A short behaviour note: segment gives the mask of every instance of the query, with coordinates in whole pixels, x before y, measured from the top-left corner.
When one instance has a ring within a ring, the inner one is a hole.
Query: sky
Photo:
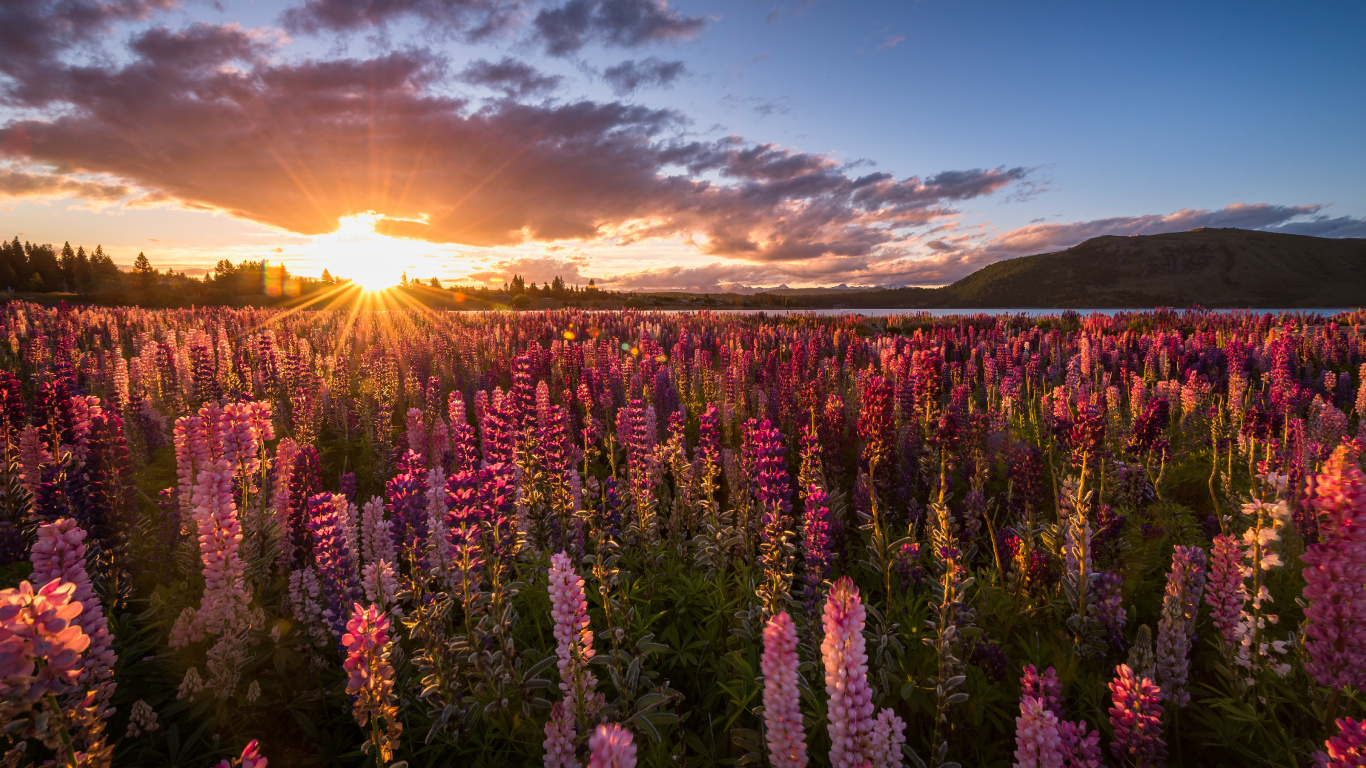
[[[1334,237],[1366,237],[1366,2],[1166,3],[748,0],[0,0],[0,237],[103,248],[125,267],[142,251],[155,265],[202,275],[220,259],[283,261],[293,272],[394,280],[399,275],[499,286],[512,275],[623,289],[715,291],[779,286],[945,284],[997,260],[1065,248],[1092,237],[1235,227]]]

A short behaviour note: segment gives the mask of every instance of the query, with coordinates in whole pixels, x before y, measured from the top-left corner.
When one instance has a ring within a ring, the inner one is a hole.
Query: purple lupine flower
[[[399,473],[387,483],[385,508],[390,514],[391,532],[396,549],[401,553],[413,553],[417,563],[426,564],[427,539],[429,531],[426,493],[427,471],[420,456],[408,450],[399,462]]]
[[[308,530],[312,535],[319,579],[326,602],[324,616],[339,643],[345,634],[351,607],[363,598],[356,558],[348,542],[342,517],[345,499],[338,495],[319,493],[308,500]]]
[[[451,582],[458,587],[467,583],[478,584],[483,563],[483,550],[481,525],[484,521],[487,500],[483,496],[485,479],[481,470],[461,470],[452,473],[446,482],[446,500],[445,533],[448,539],[451,564],[458,570],[459,581]]]
[[[1169,418],[1169,407],[1166,399],[1159,399],[1148,402],[1143,411],[1134,420],[1130,438],[1125,449],[1135,455],[1141,455],[1158,447],[1166,429]]]
[[[1225,534],[1214,537],[1209,566],[1209,576],[1205,599],[1211,610],[1211,617],[1222,641],[1227,649],[1234,649],[1239,643],[1238,626],[1247,598],[1244,574],[1242,568],[1243,554],[1237,538]]]
[[[805,503],[806,513],[803,525],[802,550],[804,569],[804,597],[808,612],[813,613],[821,597],[824,583],[829,579],[833,571],[833,554],[831,545],[829,497],[827,493],[817,485],[808,486]]]
[[[308,500],[322,490],[320,461],[316,448],[310,445],[299,446],[292,459],[292,464],[288,476],[286,492],[287,505],[284,510],[286,516],[285,535],[287,539],[287,551],[291,553],[296,567],[302,566],[311,548],[307,526]]]
[[[1122,642],[1122,629],[1128,617],[1122,605],[1122,597],[1121,588],[1124,580],[1121,575],[1112,571],[1103,570],[1096,573],[1091,586],[1092,591],[1094,616],[1108,632],[1111,642],[1117,644]]]
[[[1102,752],[1099,741],[1099,734],[1094,730],[1088,729],[1085,721],[1071,722],[1062,720],[1058,725],[1058,733],[1061,741],[1065,768],[1102,768]]]
[[[765,603],[764,608],[770,614],[779,612],[786,601],[790,588],[791,575],[788,539],[790,534],[791,490],[780,432],[766,419],[759,423],[751,419],[747,428],[747,444],[751,447],[753,459],[753,491],[759,507],[761,528],[760,561],[764,576],[764,582],[759,591]]]
[[[1158,679],[1169,700],[1180,706],[1185,706],[1190,698],[1186,688],[1190,668],[1189,653],[1204,586],[1206,558],[1204,550],[1198,547],[1177,545],[1174,549],[1155,649]]]
[[[451,392],[448,399],[448,410],[449,430],[452,448],[451,463],[452,473],[464,470],[477,470],[479,459],[474,429],[469,422],[464,401],[459,392]]]
[[[1330,738],[1325,742],[1326,752],[1317,752],[1314,757],[1314,768],[1360,768],[1366,764],[1366,721],[1358,721],[1348,717],[1337,719],[1338,735]]]
[[[1162,731],[1162,690],[1148,678],[1138,679],[1127,665],[1119,665],[1116,669],[1116,677],[1107,685],[1111,689],[1113,706],[1109,710],[1110,721],[1114,731],[1111,752],[1122,765],[1138,768],[1152,768],[1165,765],[1167,750]]]
[[[831,744],[830,761],[833,768],[860,768],[866,758],[864,747],[872,730],[873,716],[872,692],[867,681],[867,658],[864,634],[865,610],[859,599],[857,588],[848,577],[843,577],[833,585],[825,606],[823,618],[824,636],[821,647],[825,671],[830,740]]]
[[[339,493],[345,497],[350,502],[354,502],[357,489],[355,474],[354,472],[349,472],[342,474],[339,478],[338,485]]]
[[[763,632],[764,648],[761,660],[761,669],[765,679],[763,695],[765,727],[770,760],[774,768],[804,768],[807,763],[806,745],[800,706],[796,628],[786,611],[774,615],[767,623]]]
[[[1309,546],[1303,555],[1305,586],[1306,649],[1310,658],[1306,669],[1318,684],[1331,688],[1350,686],[1359,688],[1366,684],[1366,515],[1366,477],[1357,466],[1356,451],[1346,444],[1335,450],[1315,483],[1313,504],[1318,516],[1320,541]]]

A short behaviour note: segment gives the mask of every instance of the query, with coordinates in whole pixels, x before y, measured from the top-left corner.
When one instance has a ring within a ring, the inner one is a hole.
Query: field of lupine
[[[1364,766],[1366,749],[1366,480],[1360,468],[1366,428],[1366,317],[1160,311],[1112,316],[889,318],[589,312],[484,313],[48,308],[14,302],[0,306],[0,427],[6,456],[0,481],[0,766],[593,766],[1198,766]]]

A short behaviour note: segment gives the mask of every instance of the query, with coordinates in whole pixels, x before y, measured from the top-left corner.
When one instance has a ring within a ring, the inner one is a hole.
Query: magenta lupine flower
[[[1056,714],[1046,707],[1040,698],[1025,696],[1020,701],[1020,714],[1016,719],[1016,748],[1014,754],[1016,768],[1064,768],[1063,744],[1058,730],[1059,722]]]
[[[1065,768],[1101,768],[1103,757],[1098,734],[1095,730],[1088,729],[1085,721],[1071,722],[1061,720],[1058,724],[1058,732],[1061,742]]]
[[[1211,610],[1211,617],[1222,641],[1227,648],[1233,649],[1239,644],[1238,625],[1247,597],[1247,592],[1242,567],[1243,554],[1237,538],[1222,534],[1214,538],[1209,567],[1209,576],[1205,599]]]
[[[114,693],[113,668],[117,658],[102,606],[86,571],[86,533],[71,518],[63,518],[54,522],[40,525],[30,558],[34,568],[29,578],[36,583],[45,584],[55,579],[75,585],[71,600],[82,605],[82,613],[73,620],[91,640],[85,657],[81,681],[85,687],[98,689],[102,699],[107,701]]]
[[[575,571],[568,555],[563,551],[552,556],[548,584],[557,649],[558,667],[561,679],[559,686],[564,695],[566,714],[575,721],[591,721],[601,704],[600,697],[595,695],[596,679],[588,667],[594,653],[583,581]]]
[[[308,529],[313,539],[313,553],[316,560],[318,576],[326,602],[326,607],[323,614],[337,639],[342,639],[347,627],[347,609],[361,599],[363,592],[360,585],[358,567],[343,528],[342,511],[338,509],[337,496],[324,493],[315,495],[308,500]]]
[[[1168,699],[1178,706],[1185,706],[1190,698],[1185,686],[1189,676],[1189,653],[1204,586],[1206,557],[1204,550],[1199,547],[1178,545],[1174,549],[1155,649],[1158,679]]]
[[[194,623],[199,631],[217,635],[234,631],[245,623],[250,597],[246,589],[245,566],[239,554],[242,535],[232,490],[233,469],[221,459],[200,470],[192,496],[193,505],[192,516],[196,524],[205,581],[205,591]]]
[[[36,592],[29,581],[22,581],[17,588],[0,590],[0,697],[16,704],[31,705],[48,694],[60,694],[76,684],[83,669],[82,657],[89,644],[89,639],[74,620],[82,613],[82,604],[71,599],[76,585],[53,579]]]
[[[1045,708],[1061,719],[1064,713],[1063,706],[1064,702],[1061,684],[1053,667],[1048,667],[1041,676],[1036,667],[1031,664],[1023,667],[1023,674],[1020,682],[1022,703],[1026,698],[1036,698],[1040,700]]]
[[[821,647],[825,671],[831,753],[830,760],[833,768],[859,768],[866,758],[863,748],[872,729],[873,715],[872,692],[867,681],[867,659],[864,634],[865,612],[853,582],[846,575],[833,585],[825,606],[823,618],[824,636]]]
[[[1357,466],[1355,449],[1345,445],[1336,449],[1316,479],[1312,503],[1317,513],[1320,536],[1319,542],[1308,546],[1303,556],[1305,585],[1306,649],[1310,658],[1305,668],[1318,684],[1331,688],[1366,686],[1366,477]]]
[[[215,768],[267,768],[268,760],[261,755],[258,740],[253,740],[244,747],[241,756],[231,761],[223,759]]]
[[[1127,665],[1119,665],[1116,669],[1116,678],[1107,686],[1111,689],[1113,706],[1109,709],[1110,721],[1114,731],[1114,739],[1111,744],[1111,752],[1123,765],[1138,768],[1149,768],[1165,765],[1167,750],[1162,733],[1162,690],[1148,678],[1138,679]]]
[[[465,402],[458,392],[451,392],[448,398],[448,417],[450,437],[452,449],[451,472],[478,469],[479,457],[475,432],[467,417]]]
[[[283,438],[277,445],[273,466],[271,506],[282,536],[281,555],[288,561],[294,561],[294,549],[290,533],[290,525],[292,517],[290,488],[299,448],[296,442],[290,438]],[[183,501],[180,509],[188,509]]]
[[[761,669],[765,679],[763,696],[766,737],[772,765],[776,768],[804,768],[807,763],[805,738],[800,707],[800,694],[798,686],[798,662],[796,629],[789,614],[781,611],[768,621],[763,632],[764,648],[761,660]]]
[[[1329,738],[1325,743],[1326,752],[1317,752],[1314,757],[1315,768],[1359,768],[1366,765],[1366,721],[1357,721],[1349,717],[1336,720],[1339,731],[1337,736]]]
[[[287,549],[292,552],[293,562],[296,567],[303,566],[311,549],[311,539],[307,529],[308,519],[308,500],[314,495],[322,491],[320,458],[316,448],[311,445],[305,445],[297,449],[289,478],[286,512],[287,518],[284,533],[288,540]]]
[[[390,515],[391,534],[396,549],[403,555],[415,554],[418,562],[425,565],[428,533],[427,490],[426,486],[427,474],[422,457],[409,450],[400,461],[398,474],[388,481],[386,488],[387,494],[386,508]]]
[[[374,605],[366,606],[354,602],[340,642],[348,654],[342,666],[348,675],[347,693],[354,696],[353,716],[362,728],[370,727],[365,751],[376,749],[383,765],[389,763],[402,730],[394,688],[394,671],[389,661],[392,644],[389,636],[390,622],[383,612]]]
[[[636,750],[630,732],[620,725],[609,723],[599,725],[589,739],[590,759],[589,768],[636,768]]]

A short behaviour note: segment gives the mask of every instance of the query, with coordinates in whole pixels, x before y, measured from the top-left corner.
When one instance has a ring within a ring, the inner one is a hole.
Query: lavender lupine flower
[[[1064,762],[1058,717],[1039,698],[1024,696],[1020,703],[1020,715],[1016,719],[1016,748],[1014,754],[1016,768],[1064,768]]]
[[[386,509],[389,513],[392,539],[396,550],[404,556],[413,556],[419,567],[425,568],[428,532],[427,487],[427,471],[420,456],[409,450],[400,461],[398,473],[386,485]]]
[[[636,768],[636,750],[630,732],[621,726],[611,723],[599,725],[589,739],[589,746],[591,754],[589,768]]]
[[[1173,554],[1156,644],[1157,677],[1169,700],[1179,706],[1185,706],[1190,698],[1185,686],[1189,676],[1189,653],[1205,580],[1206,555],[1202,548],[1191,546],[1176,546]]]
[[[1326,752],[1317,752],[1314,757],[1315,768],[1360,768],[1366,764],[1366,721],[1358,721],[1348,717],[1337,719],[1338,735],[1325,741]]]
[[[821,648],[825,671],[831,746],[830,760],[833,768],[860,768],[867,757],[863,752],[873,724],[872,692],[867,681],[867,659],[864,634],[865,610],[859,598],[857,588],[848,577],[842,577],[833,585],[825,606],[823,618],[824,634]]]
[[[1166,765],[1167,748],[1162,733],[1162,690],[1148,678],[1138,679],[1127,665],[1119,665],[1116,669],[1116,678],[1107,685],[1111,689],[1113,706],[1109,710],[1110,721],[1115,732],[1110,751],[1122,765],[1137,768],[1154,768]]]
[[[1230,651],[1239,644],[1238,625],[1247,599],[1247,593],[1242,565],[1244,555],[1236,538],[1225,534],[1214,537],[1209,566],[1209,576],[1205,599],[1211,610],[1211,617],[1224,647]]]
[[[348,608],[362,599],[363,593],[360,584],[357,563],[346,538],[336,496],[324,493],[313,496],[308,503],[308,530],[312,534],[319,579],[327,605],[323,614],[339,642],[346,632]]]
[[[1058,733],[1061,741],[1065,768],[1102,768],[1102,752],[1099,741],[1099,734],[1094,730],[1088,729],[1085,721],[1072,722],[1062,721],[1058,723]]]
[[[591,722],[602,703],[600,697],[595,694],[596,678],[587,667],[594,655],[583,580],[578,577],[567,554],[563,551],[553,555],[549,575],[549,588],[557,647],[558,667],[561,678],[559,686],[565,697],[565,713],[576,722]]]
[[[775,768],[804,768],[807,763],[805,738],[800,707],[800,693],[798,687],[798,662],[796,629],[789,614],[781,611],[768,621],[763,632],[764,648],[761,660],[761,669],[765,679],[763,695],[766,738],[769,749],[770,761]]]
[[[864,765],[870,765],[874,768],[900,768],[904,765],[902,747],[905,742],[906,723],[888,708],[883,708],[874,722],[869,738],[868,754],[869,758]]]
[[[1305,586],[1306,650],[1310,658],[1305,669],[1318,684],[1330,688],[1366,686],[1366,477],[1356,464],[1356,451],[1345,445],[1336,449],[1317,478],[1312,503],[1318,515],[1320,541],[1309,546],[1303,555]]]

